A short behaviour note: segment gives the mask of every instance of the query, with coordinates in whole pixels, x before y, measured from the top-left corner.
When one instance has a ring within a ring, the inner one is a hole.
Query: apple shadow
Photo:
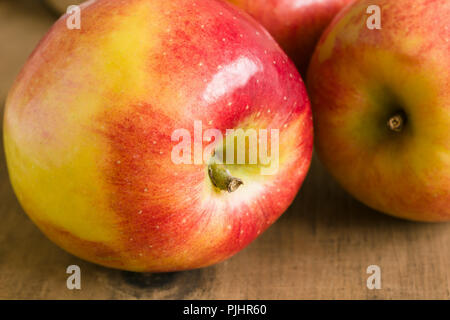
[[[393,217],[368,207],[354,198],[342,188],[328,172],[314,152],[310,170],[299,192],[290,207],[282,216],[277,223],[297,226],[301,225],[305,229],[309,231],[312,236],[318,236],[325,238],[327,234],[349,237],[356,239],[363,239],[371,235],[376,236],[377,233],[384,233],[388,228],[391,232],[415,232],[417,237],[426,236],[424,232],[432,228],[441,228],[443,224],[416,222]]]

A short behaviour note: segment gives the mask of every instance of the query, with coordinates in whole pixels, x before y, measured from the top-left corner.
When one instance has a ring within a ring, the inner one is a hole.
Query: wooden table
[[[229,299],[402,299],[410,298],[450,299],[450,224],[422,224],[398,220],[373,211],[351,198],[330,178],[316,158],[302,189],[290,208],[277,223],[247,248],[226,262],[205,269],[168,274],[137,274],[108,269],[85,262],[68,254],[46,239],[27,217],[18,203],[9,183],[3,151],[0,158],[0,298],[9,299]],[[15,76],[38,41],[56,18],[37,0],[0,0],[0,103],[3,107],[7,92]],[[82,289],[70,291],[66,286],[66,267],[73,264],[80,265]],[[365,272],[369,265],[380,265],[382,286],[381,290],[369,290],[365,284],[369,275]]]

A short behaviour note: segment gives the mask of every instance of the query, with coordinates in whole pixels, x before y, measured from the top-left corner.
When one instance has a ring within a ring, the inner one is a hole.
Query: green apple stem
[[[243,183],[241,179],[234,177],[230,174],[229,170],[225,168],[224,164],[218,164],[213,160],[208,166],[208,173],[210,178],[213,185],[221,190],[227,191],[231,193],[237,190]]]
[[[402,114],[398,113],[389,118],[388,122],[387,123],[389,129],[395,132],[401,132],[403,128],[405,120]]]

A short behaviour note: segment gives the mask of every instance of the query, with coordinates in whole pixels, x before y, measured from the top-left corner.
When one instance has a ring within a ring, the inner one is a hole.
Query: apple
[[[72,254],[100,265],[132,271],[163,272],[204,267],[221,261],[240,251],[278,219],[293,200],[308,170],[312,151],[312,113],[304,84],[294,65],[261,25],[225,2],[212,0],[142,0],[124,1],[98,0],[81,6],[81,29],[67,28],[69,15],[64,15],[54,25],[29,58],[9,92],[4,118],[4,142],[10,179],[19,201],[30,218],[51,240]],[[256,163],[251,162],[254,149],[252,132],[258,134],[257,138],[268,143],[265,147],[270,157],[263,157],[264,143],[257,145],[260,152]],[[246,156],[243,162],[227,160],[236,153]]]
[[[348,192],[370,207],[397,217],[419,221],[450,221],[450,2],[446,0],[363,0],[352,5],[339,14],[326,31],[320,41],[313,56],[308,74],[308,84],[314,117],[316,149],[322,161],[332,174]],[[374,28],[372,24],[379,17],[380,29]],[[379,9],[366,10],[373,4]]]
[[[316,44],[325,28],[326,28],[336,14],[345,6],[355,0],[227,0],[246,11],[265,27],[277,41],[294,62],[302,75],[305,75],[309,61],[312,55]]]

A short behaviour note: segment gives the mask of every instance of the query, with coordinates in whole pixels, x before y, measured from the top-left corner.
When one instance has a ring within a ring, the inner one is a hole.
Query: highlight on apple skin
[[[361,0],[339,14],[324,34],[314,54],[308,74],[308,84],[314,117],[316,149],[321,160],[341,185],[360,201],[375,209],[397,217],[420,221],[450,221],[450,0]],[[381,29],[369,29],[366,24],[368,17],[366,10],[371,5],[377,5],[381,10]]]
[[[322,33],[338,12],[347,5],[356,0],[227,0],[244,10],[252,16],[265,27],[276,40],[295,63],[302,76],[306,75],[307,67],[316,45]]]
[[[8,95],[4,119],[4,141],[8,169],[14,190],[26,213],[51,240],[72,254],[100,265],[132,271],[164,272],[204,267],[221,261],[240,251],[278,219],[292,202],[304,179],[310,164],[312,149],[312,115],[304,84],[294,65],[264,29],[252,19],[224,2],[211,0],[151,0],[134,0],[124,1],[99,0],[82,5],[81,30],[66,28],[67,14],[58,20],[28,59]],[[213,167],[208,164],[175,164],[170,157],[175,143],[171,134],[182,127],[192,133],[194,124],[202,123],[204,133],[207,129],[279,129],[279,168],[276,174],[261,176],[258,165],[244,164]],[[230,174],[234,177],[229,184],[220,183],[221,174]],[[214,177],[218,187],[213,184],[210,174]]]

